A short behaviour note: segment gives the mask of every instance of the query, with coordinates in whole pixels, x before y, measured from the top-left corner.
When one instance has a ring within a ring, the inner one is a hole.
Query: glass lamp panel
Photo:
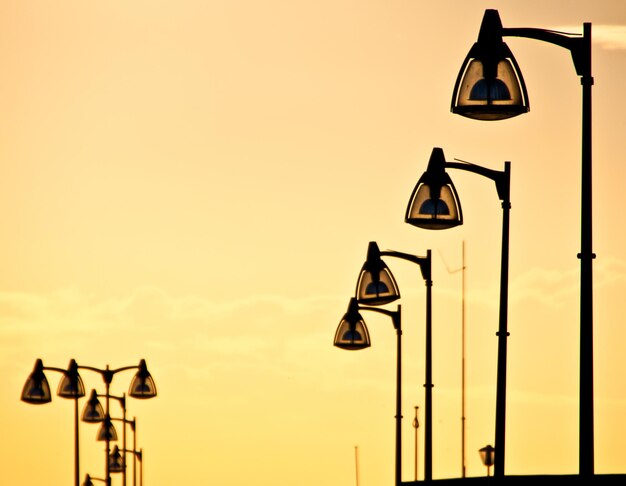
[[[146,372],[145,374],[138,372],[133,379],[130,385],[129,391],[129,395],[134,398],[143,399],[153,398],[157,395],[156,386],[150,374]]]
[[[124,468],[124,462],[122,456],[119,451],[117,445],[109,456],[109,471],[112,473],[118,473],[123,472]]]
[[[117,433],[115,428],[113,424],[110,420],[105,419],[102,423],[97,435],[97,441],[117,441],[118,439]]]
[[[376,270],[369,271],[365,269],[361,271],[357,285],[357,299],[359,303],[370,305],[381,305],[392,302],[398,299],[400,295],[396,282],[388,267],[381,261],[382,265]]]
[[[33,372],[28,378],[22,390],[21,400],[27,403],[34,404],[43,404],[51,402],[51,393],[49,384],[43,372]]]
[[[439,197],[435,198],[431,196],[431,187],[427,184],[418,182],[410,201],[405,218],[405,222],[424,229],[446,229],[462,224],[462,217],[457,195],[453,185],[450,184],[441,186]]]
[[[70,374],[65,374],[59,384],[57,395],[63,398],[73,399],[85,396],[85,389],[81,378],[78,373],[68,373]]]
[[[337,347],[348,350],[358,350],[368,348],[371,344],[367,328],[363,320],[361,319],[354,323],[350,323],[347,319],[343,318],[341,321],[337,329],[334,340],[334,345]]]
[[[523,81],[512,58],[501,59],[496,66],[496,76],[484,76],[484,63],[479,59],[474,58],[468,62],[454,95],[453,112],[469,118],[481,120],[498,120],[510,118],[527,112],[528,108]]]
[[[100,402],[97,397],[92,394],[91,398],[86,404],[83,411],[82,417],[82,421],[89,423],[95,423],[102,422],[105,418],[105,413],[103,408]]]

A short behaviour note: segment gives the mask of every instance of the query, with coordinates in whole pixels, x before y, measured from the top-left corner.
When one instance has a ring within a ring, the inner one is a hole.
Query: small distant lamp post
[[[415,431],[415,473],[414,477],[416,482],[418,479],[418,431],[419,427],[418,412],[419,407],[415,405],[415,416],[412,425],[414,427]]]
[[[388,256],[402,259],[418,264],[426,286],[425,365],[425,396],[424,481],[432,480],[432,330],[432,265],[431,250],[427,250],[427,256],[419,256],[397,251],[390,250],[380,251],[377,243],[372,241],[368,244],[367,258],[361,269],[357,283],[356,294],[357,300],[360,304],[381,305],[397,300],[401,296],[392,273],[381,257]]]
[[[487,469],[487,476],[490,477],[490,468],[494,465],[495,449],[491,445],[487,445],[479,450],[480,457],[483,463]]]
[[[401,322],[401,308],[399,304],[396,312],[374,307],[359,306],[356,298],[351,298],[348,308],[337,328],[334,340],[334,346],[348,350],[358,350],[367,348],[371,346],[368,330],[359,310],[366,310],[386,315],[392,318],[392,322],[397,336],[396,371],[396,412],[395,416],[396,422],[395,437],[395,486],[401,486],[401,391],[401,337],[402,333]]]
[[[484,14],[477,41],[470,50],[464,61],[455,83],[451,106],[452,113],[480,120],[501,120],[529,112],[529,103],[525,84],[518,64],[502,37],[518,37],[538,40],[564,48],[570,52],[576,73],[580,78],[582,89],[581,199],[581,249],[577,256],[580,261],[580,332],[579,475],[594,476],[594,408],[593,385],[593,283],[592,266],[595,255],[592,249],[592,89],[594,82],[592,71],[592,23],[583,23],[583,34],[566,33],[537,28],[504,28],[497,10],[487,9]],[[504,450],[496,441],[495,476],[504,476]]]
[[[502,231],[500,285],[498,340],[496,410],[495,439],[497,453],[495,467],[495,476],[504,476],[505,432],[506,410],[506,374],[508,326],[508,286],[509,252],[510,188],[510,162],[506,161],[504,171],[496,171],[477,165],[464,162],[447,162],[442,149],[435,147],[432,151],[426,172],[419,179],[413,191],[406,212],[405,221],[417,227],[429,229],[446,229],[462,224],[462,212],[457,192],[445,168],[464,170],[481,175],[495,182],[497,192],[502,208]]]
[[[50,388],[44,370],[56,371],[62,373],[63,377],[59,385],[57,393],[60,397],[74,400],[74,446],[75,463],[74,480],[75,486],[79,486],[80,466],[79,454],[78,399],[86,395],[83,383],[78,371],[78,366],[73,358],[70,362],[67,370],[53,367],[45,367],[41,359],[37,359],[33,370],[27,379],[22,391],[21,400],[27,403],[34,404],[43,404],[51,402],[51,395]]]

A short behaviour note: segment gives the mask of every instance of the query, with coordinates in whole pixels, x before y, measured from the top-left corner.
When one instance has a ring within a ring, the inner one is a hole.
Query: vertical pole
[[[395,462],[395,482],[396,486],[401,486],[401,474],[402,470],[401,459],[402,453],[401,446],[402,442],[401,435],[401,423],[402,419],[401,408],[402,389],[401,378],[401,366],[402,362],[401,351],[401,338],[402,334],[401,319],[401,307],[399,304],[398,309],[398,314],[397,323],[395,318],[394,321],[394,327],[396,328],[397,342],[396,371],[396,413],[395,417],[396,421],[396,427]]]
[[[581,251],[578,255],[581,267],[580,326],[580,373],[579,450],[579,475],[588,477],[594,475],[594,408],[593,385],[593,297],[592,264],[595,257],[592,248],[592,148],[591,91],[593,83],[593,78],[591,74],[591,23],[584,23],[583,40],[585,44],[584,62],[585,70],[581,78],[582,90],[582,131],[581,230]]]
[[[77,395],[74,399],[74,411],[75,443],[75,473],[74,471],[75,479],[75,486],[79,486],[80,477],[79,456],[79,421],[78,398]],[[77,390],[77,386],[75,386],[75,390]]]
[[[509,215],[511,206],[510,201],[510,162],[506,161],[505,166],[505,192],[502,202],[503,216],[502,233],[501,271],[500,290],[499,325],[497,334],[498,338],[497,373],[496,408],[495,445],[494,477],[505,477],[505,430],[506,408],[506,374],[507,352],[507,339],[509,334],[507,328],[508,300],[508,278],[509,256]]]
[[[414,477],[415,481],[418,481],[418,430],[419,426],[418,413],[419,406],[415,406],[415,416],[414,420],[413,425],[415,429],[415,466]]]
[[[359,486],[359,474],[358,455],[358,446],[355,446],[355,458],[356,486]]]
[[[465,397],[465,380],[466,376],[465,361],[465,352],[466,348],[465,339],[465,262],[465,242],[463,239],[462,244],[462,321],[462,328],[461,332],[462,336],[462,375],[461,379],[462,383],[462,415],[461,419],[462,425],[461,455],[462,469],[462,478],[466,477],[465,446],[466,427],[465,404],[466,406]]]
[[[427,250],[427,273],[428,277],[426,281],[427,292],[426,315],[426,346],[425,357],[426,361],[425,384],[425,436],[424,440],[425,444],[424,475],[424,480],[428,481],[432,480],[432,390],[433,386],[432,381],[432,293],[431,260],[431,249]]]

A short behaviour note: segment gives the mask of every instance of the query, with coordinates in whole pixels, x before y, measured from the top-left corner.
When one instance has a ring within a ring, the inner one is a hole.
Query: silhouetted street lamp
[[[142,457],[143,453],[142,450],[138,451],[135,449],[131,450],[125,449],[119,449],[117,444],[109,456],[109,468],[112,473],[116,473],[123,472],[126,466],[125,463],[125,457],[127,453],[132,453],[135,457],[139,459],[140,465],[140,486],[144,485],[143,484],[143,468]],[[133,483],[135,486],[136,482],[136,478],[134,478]]]
[[[367,348],[371,345],[367,328],[359,310],[367,310],[383,314],[391,317],[397,338],[396,365],[396,412],[395,417],[396,423],[395,436],[395,486],[401,486],[401,395],[402,391],[401,378],[401,337],[402,333],[401,322],[401,308],[399,304],[396,312],[374,307],[359,306],[356,298],[351,298],[347,311],[341,320],[335,333],[334,346],[348,350],[358,350]]]
[[[415,406],[415,416],[412,425],[415,430],[415,453],[414,476],[416,482],[418,479],[418,429],[419,429],[418,410],[419,406]]]
[[[22,390],[21,400],[27,403],[34,404],[43,404],[51,402],[51,395],[50,388],[44,370],[54,371],[62,373],[63,377],[59,385],[57,393],[60,397],[74,400],[74,439],[75,445],[74,449],[75,463],[74,473],[75,479],[75,486],[79,486],[79,478],[80,474],[79,469],[79,454],[78,399],[86,395],[83,383],[78,371],[78,367],[75,360],[71,359],[67,370],[53,367],[45,367],[41,359],[37,359],[33,370],[29,376]]]
[[[487,476],[490,477],[490,467],[494,465],[495,449],[491,445],[487,445],[479,450],[480,457],[483,463],[487,469]]]
[[[415,226],[428,229],[446,229],[462,224],[462,212],[459,199],[453,183],[446,171],[447,168],[464,170],[484,176],[494,181],[503,208],[499,315],[498,342],[495,437],[496,445],[496,475],[504,475],[506,400],[506,374],[507,352],[508,278],[509,256],[510,171],[510,162],[505,162],[505,171],[496,171],[464,162],[446,162],[442,148],[433,148],[427,169],[417,182],[410,199],[405,218],[406,222]]]
[[[115,369],[110,369],[108,364],[105,369],[101,369],[87,366],[78,366],[82,369],[87,369],[99,373],[102,377],[105,383],[106,390],[104,396],[106,400],[105,405],[105,419],[98,435],[98,440],[102,440],[106,442],[105,458],[106,472],[106,480],[110,481],[109,459],[110,451],[110,442],[115,439],[112,437],[115,430],[112,425],[109,410],[109,402],[112,397],[110,393],[110,385],[115,375],[120,372],[134,369],[138,369],[131,382],[128,393],[131,397],[139,399],[146,399],[156,397],[157,392],[155,383],[150,373],[148,372],[145,360],[141,359],[139,365],[131,366],[127,366]]]
[[[560,46],[570,51],[576,73],[581,78],[582,92],[581,205],[581,250],[577,256],[580,260],[580,362],[579,475],[590,476],[594,475],[594,409],[593,386],[593,285],[592,264],[595,257],[592,248],[592,94],[593,79],[591,69],[591,23],[583,23],[583,34],[571,34],[536,28],[503,28],[497,9],[485,11],[478,38],[466,57],[455,84],[451,108],[454,113],[480,120],[501,120],[527,112],[529,107],[525,84],[515,58],[503,40],[505,36],[529,38]],[[495,476],[504,475],[504,457],[496,443]]]
[[[392,273],[380,256],[389,256],[398,258],[418,264],[427,289],[426,296],[425,383],[425,442],[424,479],[429,482],[432,478],[432,337],[432,307],[431,250],[427,250],[427,255],[423,257],[391,250],[380,251],[376,242],[370,242],[368,246],[367,258],[361,269],[357,284],[356,294],[359,304],[382,305],[397,300],[400,296],[399,290]]]

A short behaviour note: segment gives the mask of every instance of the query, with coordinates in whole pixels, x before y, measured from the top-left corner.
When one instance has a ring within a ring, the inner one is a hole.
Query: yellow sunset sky
[[[388,318],[364,311],[373,344],[367,351],[347,352],[331,346],[335,330],[349,302],[370,240],[385,248],[433,258],[433,478],[460,477],[464,455],[468,476],[485,475],[477,450],[494,442],[496,363],[502,209],[492,182],[469,173],[450,171],[463,206],[464,225],[435,233],[404,224],[405,205],[435,146],[442,148],[448,161],[457,158],[498,170],[511,161],[511,200],[506,474],[576,474],[578,470],[578,414],[581,86],[568,50],[531,39],[505,38],[524,74],[531,104],[529,114],[498,122],[479,122],[451,114],[450,99],[459,67],[478,33],[485,8],[498,8],[504,27],[534,27],[581,33],[585,21],[593,23],[593,131],[595,472],[626,473],[626,247],[624,182],[626,178],[626,2],[619,0],[437,0],[175,0],[0,0],[0,431],[0,484],[23,486],[72,484],[74,467],[73,402],[55,396],[61,373],[46,372],[54,395],[50,404],[35,406],[20,401],[21,388],[39,357],[46,366],[66,368],[72,358],[83,366],[120,368],[145,359],[159,391],[155,400],[127,399],[127,417],[137,419],[137,446],[143,449],[144,483],[150,486],[193,484],[229,486],[342,486],[355,484],[355,446],[358,450],[360,486],[391,484],[394,472],[395,334]],[[414,406],[419,406],[423,426],[425,287],[417,265],[388,259],[403,296],[403,480],[414,479]],[[95,440],[97,425],[80,423],[80,475],[104,476],[104,444]],[[463,241],[466,267],[466,445],[461,444],[461,341]],[[105,392],[101,376],[86,369],[80,373],[88,391]],[[132,371],[116,374],[110,392],[127,393]],[[419,427],[419,474],[422,478],[423,427]]]

